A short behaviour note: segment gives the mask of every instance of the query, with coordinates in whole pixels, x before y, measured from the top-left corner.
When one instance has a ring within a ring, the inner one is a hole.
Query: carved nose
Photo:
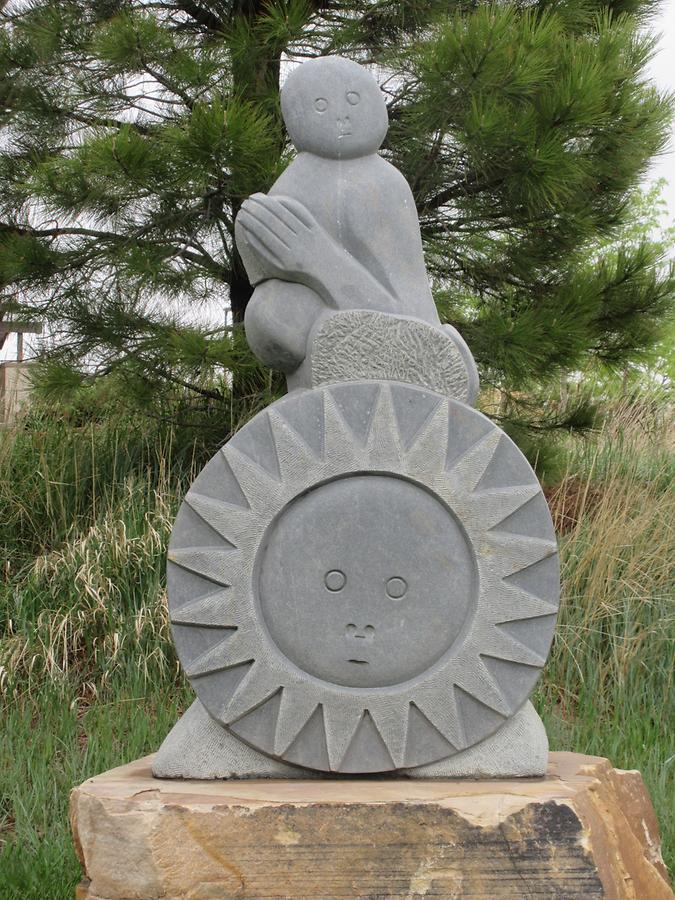
[[[359,628],[356,624],[351,623],[346,626],[346,636],[358,640],[363,640],[369,643],[373,643],[375,632],[375,627],[369,624]]]

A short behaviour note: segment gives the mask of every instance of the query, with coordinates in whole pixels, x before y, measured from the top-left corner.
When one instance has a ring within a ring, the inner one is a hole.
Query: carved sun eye
[[[400,577],[391,577],[386,584],[386,592],[389,598],[395,600],[400,600],[405,596],[408,586],[406,581]]]
[[[349,91],[351,92],[347,92],[346,97],[349,104],[353,106],[357,105],[360,101],[360,93],[353,91]]]
[[[346,583],[346,575],[340,570],[331,570],[327,572],[324,578],[324,582],[327,589],[332,592],[338,592],[342,590]]]
[[[324,97],[320,97],[314,100],[314,105],[317,112],[322,113],[326,111],[328,107],[328,102]]]

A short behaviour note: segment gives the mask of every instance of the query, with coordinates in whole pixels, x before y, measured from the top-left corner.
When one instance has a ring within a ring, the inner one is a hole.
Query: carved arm
[[[393,300],[389,293],[366,268],[344,249],[340,247],[304,206],[294,199],[279,195],[273,197],[259,193],[251,196],[243,204],[237,220],[238,232],[237,241],[241,254],[246,260],[246,243],[260,265],[261,274],[252,279],[256,283],[272,278],[301,283],[316,291],[328,306],[336,309],[355,308],[391,309]]]

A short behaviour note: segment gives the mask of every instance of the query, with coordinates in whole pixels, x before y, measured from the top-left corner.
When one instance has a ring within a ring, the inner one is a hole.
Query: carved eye
[[[346,575],[340,570],[329,570],[324,577],[324,582],[327,589],[332,592],[338,592],[342,590],[346,583]]]
[[[322,113],[326,111],[328,107],[328,101],[324,98],[320,97],[315,100],[314,105],[317,112]]]
[[[403,578],[397,577],[391,577],[386,584],[386,591],[391,600],[400,600],[405,596],[408,587],[407,583]]]
[[[347,100],[349,104],[353,106],[357,105],[360,101],[360,93],[353,91],[349,91],[346,95]]]

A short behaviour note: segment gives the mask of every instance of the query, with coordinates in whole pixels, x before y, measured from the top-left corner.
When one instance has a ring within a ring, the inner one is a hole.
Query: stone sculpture
[[[249,421],[209,463],[191,486],[176,521],[169,554],[169,606],[177,651],[199,699],[168,736],[154,762],[154,774],[166,777],[304,777],[326,773],[395,773],[416,776],[503,776],[544,774],[548,748],[545,731],[528,699],[547,656],[556,618],[560,584],[555,539],[548,507],[533,471],[511,439],[472,406],[479,384],[472,356],[456,330],[441,325],[429,289],[412,193],[401,174],[377,154],[387,129],[387,110],[377,84],[365,70],[346,59],[328,58],[307,62],[292,72],[282,91],[282,112],[298,155],[267,195],[255,195],[245,202],[235,224],[236,242],[255,290],[246,315],[246,335],[261,361],[286,373],[289,394]]]

